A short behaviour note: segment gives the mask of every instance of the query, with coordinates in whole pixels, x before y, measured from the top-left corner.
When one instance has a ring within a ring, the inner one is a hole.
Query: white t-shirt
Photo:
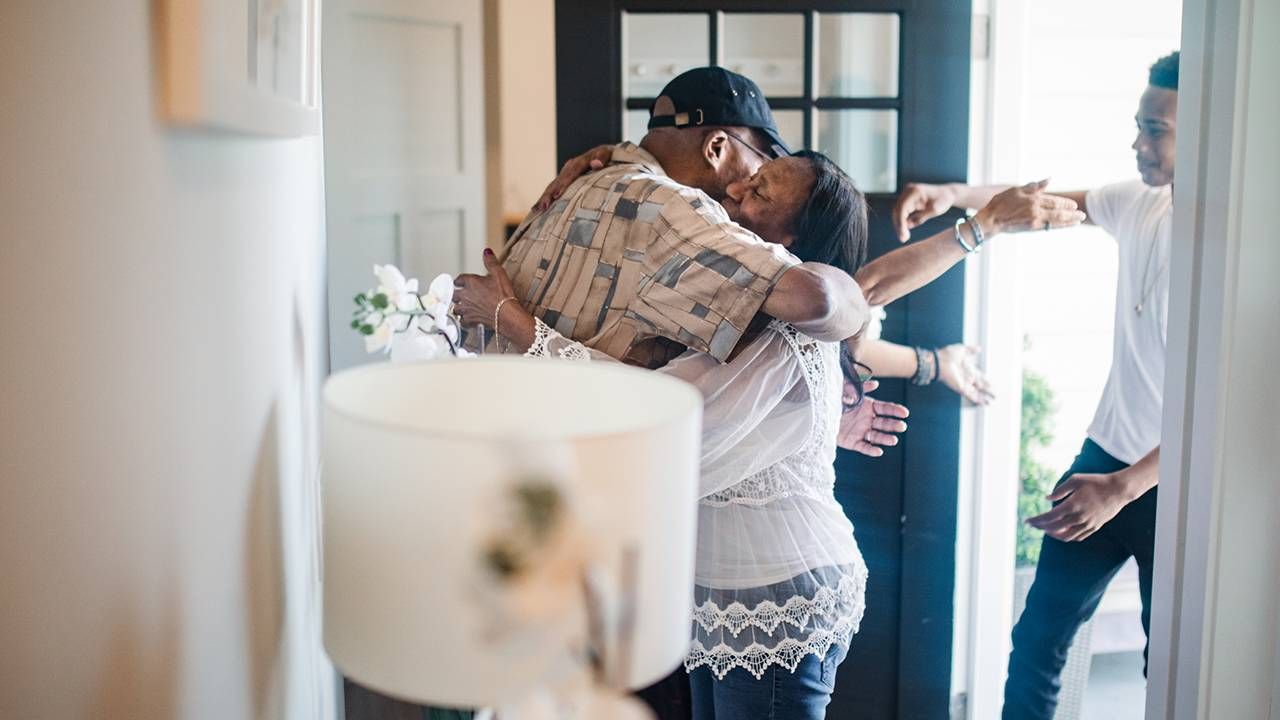
[[[1100,187],[1086,194],[1086,208],[1092,221],[1110,233],[1118,243],[1119,255],[1112,369],[1087,435],[1106,452],[1124,463],[1135,463],[1160,443],[1168,307],[1172,201],[1170,186],[1152,188],[1137,180]]]

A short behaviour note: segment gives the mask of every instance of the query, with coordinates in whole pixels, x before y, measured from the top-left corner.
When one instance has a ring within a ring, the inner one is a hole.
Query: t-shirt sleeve
[[[630,310],[650,332],[708,354],[724,363],[782,274],[800,262],[780,245],[768,243],[729,220],[721,207],[699,192],[672,192],[660,209],[666,228],[653,240],[647,260],[652,273],[640,286]]]
[[[1085,203],[1088,214],[1093,223],[1102,228],[1119,240],[1122,234],[1119,227],[1125,212],[1132,209],[1136,201],[1147,188],[1141,180],[1135,180],[1107,185],[1089,191],[1086,195]]]

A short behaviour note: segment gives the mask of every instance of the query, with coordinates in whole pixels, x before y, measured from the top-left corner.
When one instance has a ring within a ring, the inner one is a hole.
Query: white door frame
[[[964,693],[963,702],[954,706],[953,717],[982,719],[1000,716],[1013,621],[1021,403],[1020,371],[1023,332],[1017,308],[1017,286],[1007,280],[1017,271],[1018,243],[996,243],[966,262],[965,339],[981,346],[987,376],[1006,380],[996,398],[986,407],[965,410],[961,420],[962,450],[957,532],[956,612],[952,693]],[[971,76],[970,183],[985,184],[1024,174],[1009,153],[992,152],[995,137],[1002,145],[1021,146],[1023,74],[1017,61],[1028,52],[1024,3],[974,0],[974,53]]]
[[[1270,113],[1280,109],[1280,90],[1273,75],[1280,59],[1274,38],[1280,27],[1280,10],[1273,0],[1184,0],[1170,309],[1147,707],[1147,719],[1277,717],[1277,617],[1280,612],[1280,534],[1273,514],[1278,505],[1280,446],[1276,407],[1280,392],[1274,371],[1280,340],[1275,313],[1280,297],[1274,282],[1258,282],[1259,275],[1280,267],[1274,232],[1260,224],[1275,212],[1275,194],[1280,191],[1280,145]]]

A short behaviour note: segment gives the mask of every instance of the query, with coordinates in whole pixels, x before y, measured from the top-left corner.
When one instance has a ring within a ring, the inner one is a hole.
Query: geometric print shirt
[[[725,362],[762,306],[766,296],[785,270],[800,262],[780,245],[768,243],[731,221],[723,207],[701,191],[673,182],[651,154],[630,142],[615,146],[610,164],[575,181],[546,212],[529,214],[512,236],[501,257],[523,307],[561,335],[629,363],[650,368],[661,367],[689,347]]]

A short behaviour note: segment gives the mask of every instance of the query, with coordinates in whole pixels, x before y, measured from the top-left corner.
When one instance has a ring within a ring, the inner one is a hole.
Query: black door
[[[648,105],[667,79],[689,67],[715,63],[753,77],[769,98],[784,137],[794,149],[805,147],[825,152],[844,167],[872,200],[872,256],[898,246],[888,219],[894,195],[905,181],[964,181],[967,171],[971,5],[969,0],[558,0],[556,4],[558,151],[561,161],[593,145],[643,137]],[[837,496],[849,515],[870,569],[866,616],[839,674],[829,718],[947,718],[950,699],[960,407],[956,396],[936,388],[920,388],[898,381],[884,383],[877,395],[909,405],[912,424],[901,445],[875,461],[843,451],[837,461]],[[963,312],[963,275],[958,267],[923,289],[889,307],[883,337],[907,345],[939,346],[961,340]]]

